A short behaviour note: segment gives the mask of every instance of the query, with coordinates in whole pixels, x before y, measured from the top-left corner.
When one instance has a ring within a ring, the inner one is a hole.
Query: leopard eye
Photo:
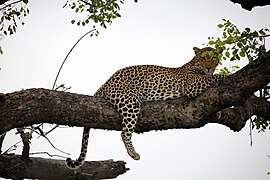
[[[202,57],[206,57],[207,53],[206,51],[203,52],[199,55]]]
[[[210,58],[213,58],[215,54],[214,53],[213,51],[208,51],[208,54]]]

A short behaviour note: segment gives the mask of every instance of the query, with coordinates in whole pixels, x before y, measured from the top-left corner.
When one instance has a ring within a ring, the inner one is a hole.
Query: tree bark
[[[80,168],[80,172],[78,173],[71,170],[66,167],[64,160],[48,159],[33,157],[26,159],[20,156],[16,156],[0,155],[0,176],[6,178],[21,179],[26,178],[33,179],[56,180],[64,179],[69,180],[73,180],[80,179],[85,180],[114,178],[124,173],[129,170],[125,166],[126,163],[122,161],[115,162],[111,160],[103,161],[99,161],[85,162],[83,166]]]
[[[266,100],[253,95],[256,91],[262,88],[270,82],[270,51],[265,57],[257,60],[253,63],[246,66],[234,74],[226,77],[212,86],[199,96],[193,99],[186,99],[150,102],[143,102],[140,116],[136,127],[135,132],[139,133],[146,132],[153,130],[160,130],[186,128],[199,128],[208,123],[217,123],[225,125],[234,131],[239,131],[244,127],[247,120],[253,115],[258,115],[266,119],[270,119],[270,103]],[[100,129],[117,130],[122,130],[121,119],[119,115],[112,105],[102,98],[65,92],[54,91],[45,89],[30,89],[8,94],[0,94],[0,134],[15,128],[42,123],[51,123],[72,126],[81,126]],[[5,172],[7,173],[4,164],[10,162],[3,155],[0,164],[0,172]],[[32,165],[19,167],[27,167],[17,173],[27,172],[30,174],[31,168],[38,159],[31,158]],[[40,165],[40,171],[48,172],[46,166]],[[117,172],[125,172],[124,163]],[[82,175],[95,173],[86,170]],[[49,162],[56,161],[59,165],[64,163],[60,161],[53,160]],[[68,170],[59,170],[59,173],[64,171]],[[4,177],[2,173],[0,173],[0,177]],[[110,174],[107,178],[115,174]]]

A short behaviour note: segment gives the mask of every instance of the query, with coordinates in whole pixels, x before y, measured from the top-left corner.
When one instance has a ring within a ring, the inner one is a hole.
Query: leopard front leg
[[[132,136],[132,134],[134,131],[138,118],[140,110],[140,104],[138,103],[134,103],[132,104],[128,104],[126,105],[119,111],[123,119],[122,123],[123,125],[121,136],[125,146],[128,153],[133,159],[138,160],[140,159],[140,156],[135,150],[131,140]]]

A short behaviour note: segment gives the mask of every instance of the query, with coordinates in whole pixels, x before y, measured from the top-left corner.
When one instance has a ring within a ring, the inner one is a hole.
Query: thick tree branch
[[[21,156],[16,156],[0,155],[0,171],[1,177],[8,178],[21,179],[25,178],[36,179],[53,180],[64,179],[68,180],[83,179],[91,180],[92,179],[101,179],[114,178],[124,173],[130,169],[125,168],[125,162],[121,161],[116,162],[111,160],[103,161],[99,161],[85,162],[81,169],[79,174],[67,168],[65,164],[64,160],[47,159],[41,158],[37,158],[33,157],[29,159],[22,158]]]
[[[189,100],[183,103],[177,100],[170,101],[148,102],[142,104],[142,112],[137,125],[136,132],[146,132],[152,130],[161,130],[177,128],[198,128],[203,126],[209,122],[209,117],[221,110],[233,106],[242,106],[251,95],[256,91],[270,82],[270,55],[252,64],[248,65],[233,75],[227,77],[210,88],[204,93],[195,99]],[[85,126],[93,128],[115,130],[121,130],[122,126],[120,117],[111,104],[107,102],[102,98],[64,92],[60,92],[43,89],[30,89],[5,95],[0,102],[0,134],[17,127],[27,126],[40,123],[50,123],[74,126]],[[228,127],[239,132],[243,126],[236,129],[234,128],[235,119],[227,119]]]
[[[254,115],[257,115],[266,119],[270,120],[270,102],[269,102],[264,99],[255,96],[251,96],[242,106],[233,107],[224,109],[221,111],[220,118],[215,118],[214,116],[213,120],[210,120],[210,122],[222,124],[226,126],[228,126],[228,124],[231,124],[230,120],[233,119],[234,121],[234,126],[235,127],[231,128],[236,130],[240,129],[244,126],[247,119]]]
[[[249,11],[253,10],[251,9],[257,6],[263,6],[270,5],[270,1],[268,0],[230,0],[231,2],[240,4],[242,8],[247,10]]]
[[[142,104],[142,109],[137,126],[135,131],[139,133],[154,130],[161,130],[181,128],[198,128],[203,126],[208,123],[219,123],[224,125],[235,131],[240,131],[244,126],[249,117],[256,114],[268,119],[270,112],[269,103],[265,100],[253,96],[254,92],[262,88],[270,82],[270,54],[268,51],[267,56],[248,65],[236,73],[223,79],[208,89],[202,94],[196,98],[183,101],[179,100],[152,102],[146,102]],[[4,94],[0,94],[0,134],[1,134],[14,128],[42,123],[51,123],[72,126],[82,126],[100,129],[118,130],[122,130],[121,118],[112,105],[102,98],[43,89],[30,89],[3,95]],[[214,115],[221,110],[221,117]],[[5,171],[4,166],[0,167],[0,171]],[[4,159],[2,164],[9,163]]]

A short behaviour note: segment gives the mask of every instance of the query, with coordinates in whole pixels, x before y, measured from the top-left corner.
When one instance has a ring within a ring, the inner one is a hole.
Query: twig
[[[78,40],[73,46],[68,53],[62,63],[57,74],[53,85],[52,90],[56,89],[55,88],[56,83],[62,68],[68,57],[77,44],[88,34],[96,30],[97,29],[93,29],[87,32],[82,36],[78,39]]]
[[[55,125],[54,127],[49,130],[49,131],[44,134],[45,136],[49,134],[51,132],[58,127],[59,127],[59,125]]]
[[[17,142],[8,148],[7,150],[0,154],[6,154],[11,151],[16,149],[17,145],[18,144],[22,142],[23,141],[19,141]],[[15,149],[13,149],[11,148],[15,147]]]
[[[253,144],[253,138],[252,133],[253,125],[253,121],[251,117],[250,119],[249,128],[250,134],[249,132],[250,138],[250,146],[254,145]]]
[[[70,155],[70,154],[59,149],[55,147],[49,139],[50,138],[47,138],[45,134],[43,132],[38,126],[37,129],[38,130],[40,130],[38,131],[42,133],[38,133],[38,132],[36,133],[40,134],[40,136],[44,137],[50,144],[52,147],[62,153],[67,154],[65,155]]]
[[[84,0],[78,0],[80,1],[90,6],[92,5],[88,2]]]
[[[17,128],[17,130],[20,134],[21,138],[22,138],[23,146],[22,156],[27,159],[29,158],[30,144],[30,140],[32,137],[32,133],[25,133],[23,128]]]
[[[0,155],[2,151],[2,146],[4,139],[6,135],[6,133],[4,133],[0,135]]]
[[[33,153],[29,153],[30,155],[41,154],[46,154],[51,157],[55,157],[66,158],[66,157],[58,155],[52,155],[47,152],[37,152]]]

